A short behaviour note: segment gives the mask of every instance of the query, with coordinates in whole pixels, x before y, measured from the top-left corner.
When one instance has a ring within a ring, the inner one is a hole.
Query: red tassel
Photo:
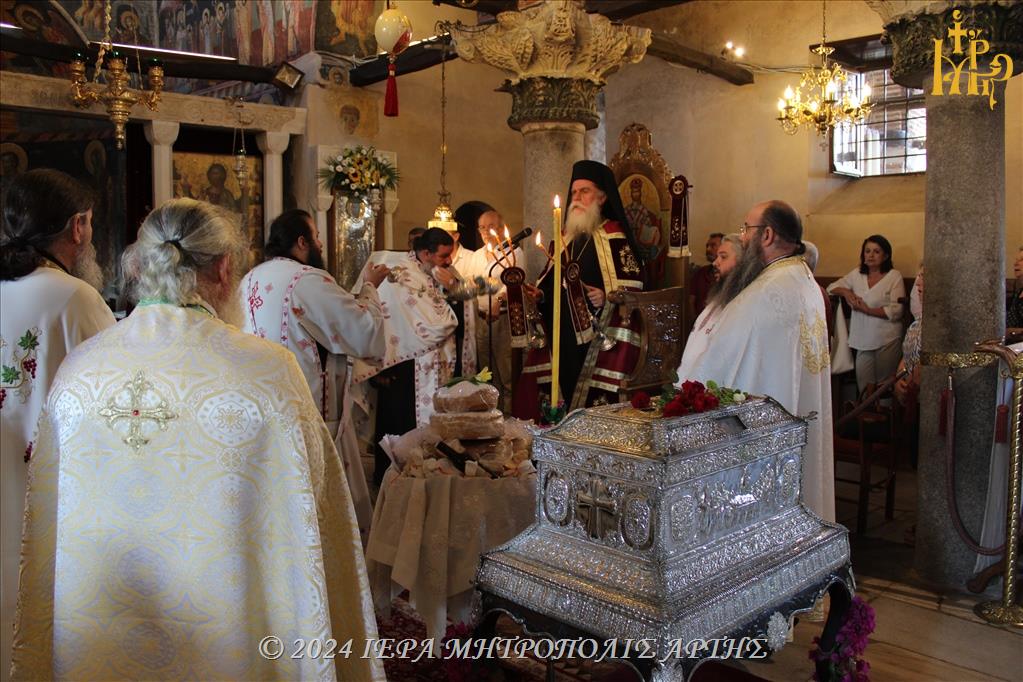
[[[398,100],[396,80],[396,66],[393,57],[388,66],[388,74],[385,97],[384,110],[384,115],[388,117],[398,117]]]
[[[1008,443],[1008,423],[1009,409],[1007,405],[999,405],[996,410],[995,439],[995,443]]]

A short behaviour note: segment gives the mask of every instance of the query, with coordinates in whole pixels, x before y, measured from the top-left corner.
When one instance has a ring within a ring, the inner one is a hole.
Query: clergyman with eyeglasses
[[[785,202],[774,200],[756,204],[747,214],[739,232],[744,248],[741,260],[728,279],[730,290],[715,299],[722,308],[713,321],[708,343],[687,345],[678,372],[678,383],[687,380],[714,381],[723,386],[738,388],[750,394],[771,396],[792,414],[804,417],[812,415],[802,462],[803,502],[825,520],[834,521],[835,515],[831,430],[830,359],[825,310],[820,290],[804,259],[803,230],[799,214]]]

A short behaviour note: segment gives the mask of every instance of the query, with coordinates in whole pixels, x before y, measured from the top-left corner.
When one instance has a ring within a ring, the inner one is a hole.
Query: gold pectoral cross
[[[178,418],[176,414],[168,409],[166,401],[154,391],[152,383],[146,380],[140,369],[131,381],[125,383],[121,392],[112,397],[106,406],[99,411],[99,415],[106,418],[108,425],[113,429],[115,422],[120,419],[129,419],[129,433],[122,441],[132,447],[136,452],[150,441],[142,434],[142,424],[144,420],[155,421],[161,431],[166,430],[168,421]],[[117,399],[127,391],[129,395],[128,405],[119,404]],[[151,400],[146,400],[147,396],[152,396]]]
[[[609,495],[606,484],[598,477],[592,477],[588,489],[578,491],[576,497],[576,516],[581,519],[585,518],[584,525],[589,537],[596,539],[601,539],[610,531],[614,529],[616,522],[613,499]]]

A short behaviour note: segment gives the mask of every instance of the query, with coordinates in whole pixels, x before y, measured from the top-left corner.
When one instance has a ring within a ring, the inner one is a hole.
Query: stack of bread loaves
[[[493,478],[527,475],[535,471],[529,459],[532,436],[521,421],[505,418],[497,408],[499,394],[497,389],[489,384],[463,381],[452,386],[440,389],[434,397],[435,413],[430,417],[430,426],[416,429],[398,438],[388,436],[382,444],[391,455],[403,475],[418,476],[441,474],[489,477]]]

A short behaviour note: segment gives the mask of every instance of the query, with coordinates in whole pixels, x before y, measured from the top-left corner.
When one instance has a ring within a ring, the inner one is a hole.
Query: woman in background
[[[860,266],[830,285],[827,293],[842,296],[852,309],[848,343],[856,352],[855,366],[858,389],[861,393],[868,384],[877,384],[895,372],[901,358],[901,349],[903,304],[899,302],[906,294],[902,274],[893,267],[892,246],[882,235],[872,235],[865,240],[861,248]]]

